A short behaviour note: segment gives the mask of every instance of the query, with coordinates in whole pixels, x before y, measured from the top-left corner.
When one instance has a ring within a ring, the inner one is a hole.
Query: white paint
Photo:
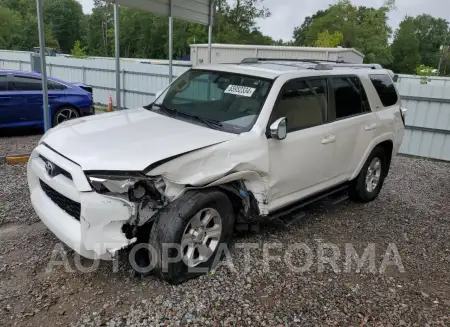
[[[141,171],[155,163],[155,168],[147,172],[147,176],[162,176],[166,184],[166,198],[173,201],[189,188],[203,188],[242,180],[247,189],[255,195],[261,215],[266,215],[275,210],[356,177],[370,152],[380,141],[391,140],[394,144],[393,156],[397,152],[403,138],[404,131],[400,116],[400,102],[389,108],[382,107],[367,74],[388,73],[384,70],[340,68],[329,71],[295,70],[286,72],[229,65],[215,65],[203,67],[218,70],[276,77],[265,103],[252,129],[248,132],[237,135],[219,131],[154,113],[142,108],[90,117],[67,122],[49,131],[41,140],[58,153],[41,143],[34,151],[28,164],[28,178],[32,203],[41,220],[63,241],[82,255],[90,257],[107,257],[116,250],[134,241],[126,239],[120,227],[134,217],[134,204],[124,200],[98,194],[92,191],[83,171]],[[353,117],[289,133],[284,140],[267,139],[266,132],[270,117],[280,91],[286,82],[292,79],[308,76],[340,75],[343,74],[360,75],[372,108],[379,108],[373,113]],[[65,196],[82,204],[81,222],[77,221],[54,204],[39,187],[39,178]],[[73,177],[73,181],[61,176],[51,178],[47,176],[39,153],[69,172]]]

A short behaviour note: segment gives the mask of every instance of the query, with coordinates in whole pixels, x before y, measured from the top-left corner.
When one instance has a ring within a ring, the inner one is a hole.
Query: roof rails
[[[241,64],[254,64],[265,61],[269,61],[288,62],[296,62],[313,63],[320,64],[318,63],[324,62],[339,63],[343,63],[350,64],[350,63],[343,61],[337,61],[321,59],[297,59],[277,58],[261,58],[251,57],[249,58],[244,58],[241,62]]]
[[[338,68],[340,67],[357,68],[380,69],[384,69],[380,64],[359,64],[351,63],[343,61],[337,61],[317,59],[290,59],[282,58],[278,59],[274,58],[246,58],[241,61],[241,64],[256,64],[262,62],[295,62],[306,63],[317,64],[316,68],[313,69],[320,70],[330,70],[334,67]]]

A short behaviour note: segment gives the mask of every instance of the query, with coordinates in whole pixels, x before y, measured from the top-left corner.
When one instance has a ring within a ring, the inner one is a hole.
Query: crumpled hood
[[[97,115],[65,122],[50,130],[41,140],[50,147],[64,156],[80,165],[85,171],[100,170],[123,171],[142,171],[151,165],[165,159],[232,139],[238,135],[215,130],[162,115],[141,108]]]

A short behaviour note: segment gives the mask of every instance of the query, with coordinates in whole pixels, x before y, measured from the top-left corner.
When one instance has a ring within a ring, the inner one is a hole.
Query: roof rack
[[[318,64],[322,62],[339,63],[343,63],[350,64],[349,62],[341,61],[337,61],[321,59],[297,59],[277,58],[262,58],[250,57],[248,58],[244,58],[241,62],[241,64],[254,64],[265,61],[269,61],[288,62],[299,62],[310,63],[314,63]]]
[[[293,59],[279,58],[281,59],[273,58],[246,58],[242,60],[240,64],[256,64],[262,62],[295,62],[315,64],[320,65],[324,65],[321,67],[317,67],[313,69],[320,70],[324,70],[326,64],[326,70],[334,69],[332,68],[335,67],[361,68],[376,69],[382,69],[383,67],[379,64],[359,64],[351,63],[343,61],[339,61],[316,59]]]

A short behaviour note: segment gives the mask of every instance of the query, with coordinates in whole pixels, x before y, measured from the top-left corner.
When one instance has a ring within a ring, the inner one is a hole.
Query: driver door
[[[268,141],[269,147],[270,166],[269,173],[270,193],[269,212],[296,201],[320,188],[331,176],[330,171],[334,149],[334,140],[332,136],[331,126],[327,122],[327,107],[328,101],[327,82],[325,78],[299,79],[288,81],[283,88],[273,110],[269,125],[281,117],[287,117],[287,137],[281,141],[269,137]]]

